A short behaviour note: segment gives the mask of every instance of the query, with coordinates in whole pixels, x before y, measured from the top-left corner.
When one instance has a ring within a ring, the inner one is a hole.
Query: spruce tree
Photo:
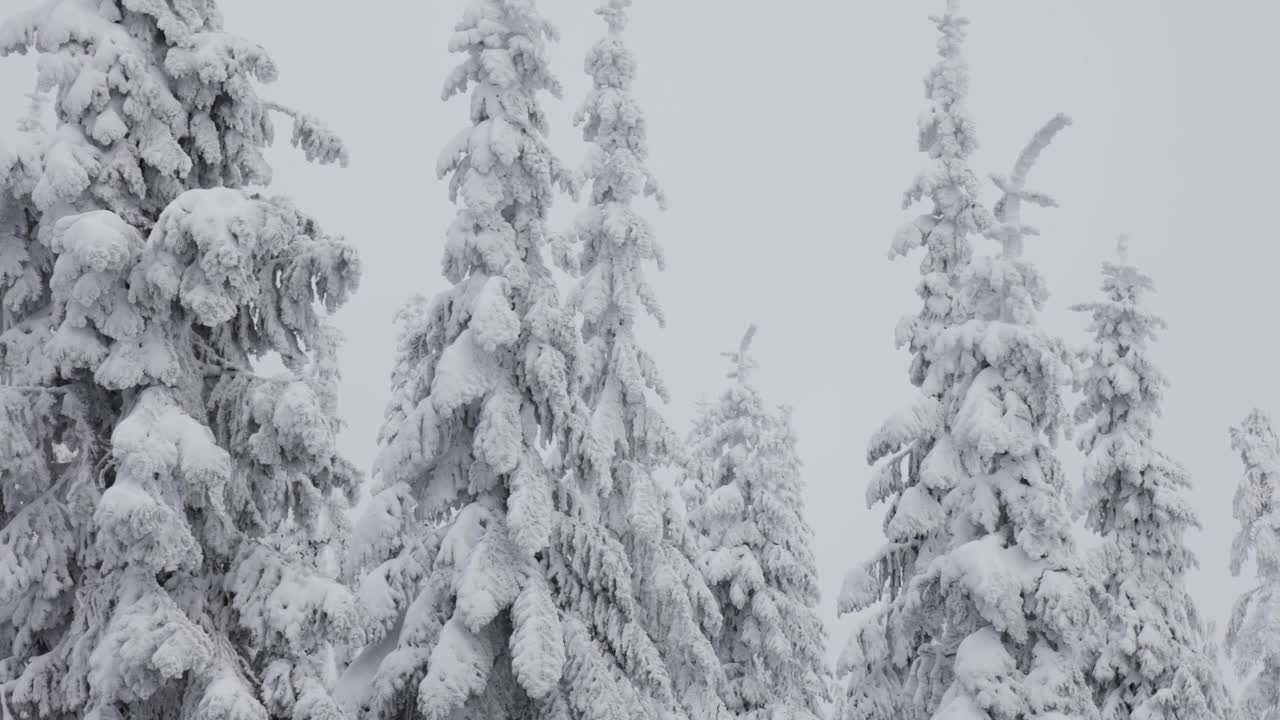
[[[749,346],[756,330],[751,326],[736,353],[726,353],[735,367],[729,376],[734,382],[715,402],[704,405],[691,433],[684,489],[689,502],[691,524],[706,539],[699,564],[718,601],[724,621],[715,645],[726,676],[724,695],[729,710],[737,717],[765,720],[772,718],[822,719],[830,694],[830,679],[824,656],[826,636],[816,610],[819,599],[817,571],[810,543],[812,533],[804,517],[803,482],[788,408],[768,409],[750,377],[756,365]]]
[[[570,522],[556,535],[567,563],[556,571],[561,594],[576,605],[575,616],[582,625],[582,643],[617,659],[622,673],[608,696],[638,704],[633,708],[606,709],[602,701],[593,713],[582,707],[583,717],[718,718],[725,710],[718,692],[721,670],[708,636],[719,631],[721,620],[715,600],[694,563],[698,547],[676,489],[665,469],[679,458],[679,442],[655,405],[669,397],[656,363],[637,338],[638,323],[648,314],[663,326],[665,317],[645,275],[646,264],[663,265],[663,254],[649,224],[634,203],[648,195],[664,206],[662,191],[648,167],[647,122],[632,92],[637,60],[622,40],[631,0],[611,0],[598,10],[610,32],[588,51],[585,67],[594,84],[575,118],[590,146],[580,176],[588,191],[587,207],[576,219],[573,236],[582,248],[571,264],[580,278],[570,298],[570,308],[582,317],[582,352],[576,365],[577,392],[584,409],[584,424],[569,431],[562,442],[566,489],[576,497]],[[604,533],[583,531],[599,523]]]
[[[1188,472],[1155,445],[1154,420],[1159,416],[1167,379],[1152,362],[1148,350],[1165,323],[1144,307],[1144,296],[1155,288],[1150,278],[1128,263],[1123,238],[1118,249],[1119,261],[1103,263],[1102,300],[1074,307],[1090,316],[1094,336],[1085,354],[1087,365],[1075,382],[1084,397],[1074,416],[1082,428],[1077,442],[1086,458],[1082,499],[1088,527],[1102,537],[1089,565],[1105,629],[1094,632],[1088,648],[1093,689],[1103,720],[1196,718],[1221,719],[1229,717],[1229,702],[1214,656],[1206,654],[1206,630],[1185,586],[1185,575],[1197,562],[1185,543],[1185,532],[1200,525],[1184,494],[1190,486]]]
[[[1251,557],[1256,569],[1255,586],[1242,595],[1234,605],[1226,634],[1225,649],[1244,685],[1237,699],[1237,716],[1245,720],[1276,720],[1280,715],[1280,633],[1274,628],[1280,602],[1280,506],[1277,502],[1277,490],[1280,485],[1280,446],[1268,415],[1256,409],[1231,433],[1232,447],[1240,453],[1245,469],[1245,475],[1234,496],[1233,514],[1241,526],[1233,541],[1231,549],[1231,572],[1238,576]]]
[[[5,266],[10,303],[3,340],[5,374],[23,384],[5,387],[6,421],[23,425],[26,466],[13,475],[27,492],[15,508],[6,478],[0,558],[6,580],[0,636],[11,641],[0,664],[0,693],[19,716],[45,718],[339,718],[328,666],[331,643],[357,639],[359,614],[352,595],[323,571],[322,547],[343,541],[343,508],[356,488],[356,473],[336,452],[334,337],[323,316],[344,302],[358,278],[354,253],[285,200],[251,195],[241,187],[270,181],[263,153],[272,139],[272,111],[294,115],[296,142],[316,161],[345,160],[341,144],[315,121],[264,101],[255,86],[275,78],[275,68],[263,49],[225,32],[215,4],[54,0],[0,28],[0,52],[40,52],[41,87],[55,89],[55,134],[32,156],[6,167],[5,249],[26,280]],[[283,358],[286,371],[265,378],[254,367],[269,355]]]
[[[968,113],[969,69],[962,52],[968,24],[954,0],[949,0],[945,14],[931,18],[939,31],[938,60],[924,80],[927,107],[919,119],[918,146],[931,165],[914,180],[903,198],[905,209],[927,199],[932,207],[896,234],[890,254],[891,259],[922,249],[919,313],[903,318],[896,331],[897,344],[912,353],[908,377],[921,393],[913,404],[888,419],[870,440],[867,458],[876,468],[866,492],[868,506],[887,503],[883,526],[888,542],[864,565],[849,572],[837,606],[841,613],[867,610],[840,666],[849,676],[846,698],[841,699],[842,714],[850,720],[930,717],[949,681],[949,665],[932,639],[938,623],[920,615],[938,616],[942,608],[914,608],[915,618],[907,615],[907,589],[943,548],[946,538],[941,501],[956,481],[955,442],[943,418],[943,399],[952,395],[960,373],[945,367],[933,368],[932,348],[943,334],[969,317],[959,295],[961,279],[973,256],[972,238],[990,229],[994,219],[979,200],[979,182],[969,163],[978,146],[973,123]]]
[[[530,0],[481,0],[468,6],[449,47],[464,57],[445,82],[444,99],[469,92],[471,123],[445,147],[437,167],[459,209],[446,235],[443,269],[450,286],[429,301],[419,300],[407,309],[378,463],[378,492],[357,528],[354,565],[365,573],[360,592],[372,616],[374,641],[346,671],[351,702],[370,718],[568,717],[565,690],[588,692],[591,685],[561,681],[583,671],[569,655],[583,642],[580,624],[564,612],[552,580],[560,565],[563,501],[556,495],[557,477],[543,459],[548,447],[578,415],[569,376],[577,348],[572,318],[562,307],[545,253],[550,238],[546,218],[558,186],[568,188],[572,180],[546,143],[547,125],[538,96],[561,91],[548,65],[547,44],[556,31]]]
[[[913,582],[905,608],[907,617],[941,618],[940,631],[933,635],[934,648],[951,662],[950,680],[933,718],[949,718],[1096,717],[1097,711],[1079,663],[1080,645],[1092,622],[1091,602],[1072,534],[1066,479],[1053,449],[1065,418],[1061,387],[1070,380],[1070,359],[1062,343],[1037,327],[1036,316],[1048,294],[1038,270],[1021,255],[1025,238],[1037,233],[1020,218],[1023,203],[1053,205],[1052,199],[1025,189],[1026,177],[1040,153],[1069,121],[1060,115],[1039,132],[1020,156],[1010,177],[994,177],[1004,194],[995,207],[996,224],[986,234],[1001,245],[999,253],[974,259],[963,276],[961,301],[972,314],[968,322],[945,331],[935,344],[930,372],[961,378],[943,399],[943,424],[950,429],[953,448],[948,465],[956,470],[940,506],[949,541],[944,549]]]

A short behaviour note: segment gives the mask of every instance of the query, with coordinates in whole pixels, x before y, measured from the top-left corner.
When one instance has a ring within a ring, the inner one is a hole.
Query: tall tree
[[[580,176],[590,192],[588,206],[576,219],[574,236],[582,245],[574,263],[580,279],[570,298],[570,308],[582,317],[583,350],[577,366],[578,393],[585,410],[585,424],[570,431],[563,441],[566,483],[579,498],[561,539],[564,556],[573,562],[556,573],[563,596],[577,599],[578,616],[595,644],[622,663],[621,700],[636,696],[644,717],[716,718],[725,711],[718,693],[720,667],[708,637],[719,630],[721,620],[716,603],[694,563],[697,548],[678,494],[665,470],[679,454],[679,442],[655,405],[669,398],[654,358],[640,345],[636,328],[647,313],[663,326],[665,318],[644,272],[648,262],[662,267],[663,256],[648,221],[633,205],[647,195],[665,205],[660,187],[648,167],[647,122],[632,92],[637,60],[622,40],[631,0],[611,0],[598,10],[610,32],[588,51],[585,68],[594,85],[575,117],[590,145]],[[607,534],[593,536],[576,529],[581,522],[600,523]],[[597,716],[583,709],[587,717],[613,717],[635,711],[602,708]]]
[[[1121,239],[1118,249],[1119,263],[1103,263],[1102,300],[1074,307],[1090,315],[1093,338],[1085,354],[1087,364],[1075,382],[1084,397],[1074,416],[1082,427],[1077,443],[1086,456],[1082,501],[1088,527],[1102,537],[1089,565],[1105,628],[1092,633],[1088,656],[1092,664],[1092,685],[1103,720],[1198,718],[1228,718],[1229,700],[1214,657],[1206,654],[1206,630],[1185,586],[1185,574],[1197,561],[1184,542],[1187,530],[1200,525],[1184,494],[1191,484],[1187,472],[1155,445],[1154,426],[1168,381],[1149,356],[1150,345],[1166,324],[1144,306],[1144,296],[1155,288],[1151,280],[1127,261],[1126,241]]]
[[[987,235],[1001,245],[1000,253],[975,259],[964,275],[962,303],[973,312],[970,320],[943,333],[936,342],[931,370],[963,378],[943,400],[943,422],[951,431],[953,450],[947,466],[957,469],[940,507],[948,533],[948,545],[913,582],[906,613],[941,608],[941,631],[933,636],[934,647],[952,664],[950,682],[933,717],[1001,720],[1026,717],[1096,717],[1097,711],[1079,663],[1080,645],[1091,620],[1091,603],[1072,534],[1065,476],[1053,450],[1065,415],[1061,389],[1070,378],[1069,357],[1062,343],[1037,327],[1036,316],[1048,294],[1034,265],[1022,256],[1024,239],[1036,232],[1020,218],[1023,202],[1052,206],[1052,199],[1025,189],[1026,177],[1042,150],[1069,121],[1060,115],[1042,129],[1019,157],[1011,177],[994,177],[1004,194],[995,207],[996,222]]]
[[[0,637],[12,638],[0,667],[0,692],[20,715],[44,718],[213,718],[338,717],[327,660],[331,642],[354,639],[359,629],[355,599],[321,569],[319,547],[343,539],[342,509],[355,488],[356,473],[336,452],[334,338],[322,315],[343,303],[358,277],[354,253],[283,199],[263,199],[238,188],[270,180],[263,153],[271,140],[273,109],[295,116],[295,142],[321,162],[346,159],[340,143],[317,122],[262,100],[254,82],[273,80],[276,71],[263,49],[225,32],[215,3],[50,1],[0,27],[0,52],[40,52],[40,86],[55,90],[57,130],[37,154],[8,167],[6,186],[23,207],[27,288],[10,298],[41,309],[7,321],[3,339],[5,371],[24,385],[6,388],[7,401],[19,395],[40,414],[28,422],[8,411],[8,422],[25,423],[27,465],[3,480],[31,490],[15,509],[8,491],[0,539],[0,564],[9,564],[0,611]],[[271,378],[258,375],[254,365],[268,356],[283,357],[287,370]]]
[[[558,186],[569,188],[571,179],[545,141],[547,126],[538,95],[561,92],[548,64],[547,44],[556,33],[531,0],[482,0],[469,4],[449,46],[464,58],[445,82],[444,99],[470,91],[470,125],[448,144],[439,160],[439,175],[450,175],[450,195],[459,207],[446,238],[443,269],[450,286],[430,301],[419,300],[407,310],[378,466],[380,487],[367,516],[358,524],[355,565],[370,569],[360,591],[373,616],[375,644],[358,657],[346,674],[352,701],[370,717],[564,717],[562,678],[579,670],[566,662],[566,647],[580,641],[572,618],[563,616],[551,581],[561,561],[556,478],[544,462],[545,449],[578,416],[569,377],[577,346],[571,315],[562,308],[544,250],[548,242],[547,215]]]
[[[1255,409],[1231,433],[1232,445],[1240,454],[1245,467],[1245,475],[1235,494],[1232,512],[1241,526],[1233,541],[1231,551],[1231,571],[1238,576],[1251,557],[1256,569],[1256,585],[1236,600],[1226,634],[1226,650],[1238,674],[1245,682],[1237,701],[1238,716],[1247,720],[1275,720],[1280,717],[1280,634],[1275,627],[1276,618],[1280,616],[1280,505],[1277,501],[1277,490],[1280,486],[1280,446],[1268,415]]]
[[[918,146],[931,162],[929,168],[918,176],[905,193],[904,209],[928,198],[932,207],[896,234],[889,257],[893,258],[923,249],[918,289],[923,304],[917,315],[904,317],[897,327],[897,344],[911,352],[910,380],[921,392],[912,405],[888,419],[870,440],[867,458],[876,468],[867,490],[867,505],[887,503],[883,526],[888,542],[863,566],[853,569],[846,579],[837,607],[842,614],[867,610],[840,666],[850,676],[842,713],[850,720],[928,717],[948,683],[950,668],[931,641],[938,626],[907,615],[908,587],[945,546],[947,530],[943,522],[942,499],[957,480],[951,428],[943,422],[943,400],[955,394],[953,387],[962,380],[957,371],[945,365],[935,368],[931,349],[943,334],[969,318],[960,298],[961,278],[973,257],[972,237],[990,229],[994,220],[979,200],[979,182],[969,163],[978,143],[966,103],[970,83],[969,70],[962,53],[969,20],[959,14],[957,0],[949,0],[945,14],[931,18],[940,33],[937,62],[925,77],[926,109],[919,119]],[[940,608],[917,608],[912,612],[936,615]]]
[[[726,353],[735,367],[729,376],[734,382],[717,401],[703,407],[690,436],[685,486],[693,527],[706,539],[699,565],[717,598],[724,622],[715,646],[726,675],[724,695],[729,710],[739,718],[822,718],[830,698],[830,675],[824,657],[826,636],[816,609],[819,599],[817,568],[810,545],[811,531],[804,517],[803,484],[788,407],[775,411],[768,408],[749,377],[756,364],[749,347],[757,328],[751,326],[736,353]]]

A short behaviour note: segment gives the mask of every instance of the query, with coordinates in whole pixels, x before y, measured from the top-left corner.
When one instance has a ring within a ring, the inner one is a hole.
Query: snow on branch
[[[1003,244],[1005,254],[1011,257],[1021,256],[1022,241],[1026,236],[1038,234],[1034,228],[1022,224],[1021,217],[1022,202],[1027,202],[1044,207],[1057,207],[1056,201],[1048,195],[1026,190],[1027,178],[1042,153],[1051,143],[1056,135],[1073,122],[1066,114],[1058,114],[1033,135],[1032,139],[1019,155],[1010,176],[994,174],[990,177],[1003,194],[993,209],[998,222],[991,232],[991,237]]]
[[[1048,147],[1059,132],[1072,124],[1072,120],[1069,116],[1060,113],[1053,118],[1035,134],[1019,156],[1014,168],[1012,179],[1012,184],[1020,190],[1025,186],[1026,179],[1044,149]]]
[[[749,352],[751,344],[758,329],[756,324],[752,322],[749,326],[740,343],[738,351],[722,353],[723,356],[729,358],[735,369],[727,376],[745,383],[751,371],[759,366]]]
[[[615,36],[620,35],[627,25],[628,19],[626,11],[632,4],[632,0],[609,0],[608,4],[599,8],[594,12],[605,19],[611,35]]]
[[[345,168],[349,163],[349,151],[342,139],[318,118],[298,111],[278,103],[268,101],[267,108],[289,117],[293,120],[291,143],[293,147],[302,149],[308,161],[322,165],[336,163]]]

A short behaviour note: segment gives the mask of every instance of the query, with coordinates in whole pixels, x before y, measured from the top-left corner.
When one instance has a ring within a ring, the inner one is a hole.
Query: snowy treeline
[[[647,119],[633,92],[638,63],[626,40],[632,0],[600,0],[601,35],[582,65],[592,84],[574,119],[587,150],[582,168],[567,168],[552,149],[543,101],[563,95],[549,51],[558,31],[533,0],[469,0],[453,30],[443,99],[467,104],[468,122],[443,146],[436,169],[457,211],[442,233],[444,290],[405,305],[383,427],[367,434],[379,457],[368,477],[339,454],[338,337],[330,319],[358,288],[357,250],[269,187],[276,118],[291,123],[291,143],[315,164],[347,164],[347,148],[320,120],[266,99],[276,70],[265,49],[226,30],[215,0],[35,0],[0,24],[0,54],[37,53],[39,72],[24,120],[0,136],[0,717],[39,720],[451,720],[494,718],[553,720],[1046,720],[1280,718],[1280,510],[1280,442],[1259,410],[1229,435],[1246,468],[1234,504],[1241,527],[1229,554],[1234,573],[1256,565],[1257,585],[1237,602],[1224,644],[1245,689],[1233,702],[1220,666],[1217,640],[1184,586],[1195,560],[1184,538],[1199,522],[1184,496],[1194,479],[1161,446],[1156,426],[1167,381],[1149,355],[1164,322],[1143,304],[1154,284],[1126,255],[1102,265],[1101,297],[1075,307],[1089,319],[1089,338],[1076,349],[1038,324],[1050,291],[1030,258],[1041,239],[1023,211],[1057,202],[1027,185],[1037,160],[1071,121],[1060,114],[1033,135],[1008,174],[993,174],[994,203],[972,165],[977,144],[964,51],[968,23],[954,0],[932,21],[940,35],[917,132],[925,167],[906,189],[904,209],[922,209],[888,244],[891,258],[919,257],[918,308],[897,325],[915,400],[887,418],[867,443],[866,503],[883,509],[883,546],[860,549],[835,603],[858,622],[836,669],[829,665],[804,487],[854,479],[808,477],[787,405],[771,405],[755,382],[754,325],[731,353],[727,387],[711,387],[689,433],[674,430],[663,417],[670,395],[640,330],[667,317],[648,277],[665,259],[647,215],[667,202],[650,166]],[[1060,458],[1069,437],[1085,457],[1083,477],[1069,477]],[[566,201],[580,206],[571,227],[554,227],[551,210]]]

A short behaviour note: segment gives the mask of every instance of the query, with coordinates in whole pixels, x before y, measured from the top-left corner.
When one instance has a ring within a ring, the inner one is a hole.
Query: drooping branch
[[[277,102],[266,102],[267,109],[289,117],[293,123],[291,141],[292,146],[303,150],[307,161],[322,165],[336,163],[345,168],[349,165],[350,157],[348,149],[342,139],[317,117],[306,114]]]

